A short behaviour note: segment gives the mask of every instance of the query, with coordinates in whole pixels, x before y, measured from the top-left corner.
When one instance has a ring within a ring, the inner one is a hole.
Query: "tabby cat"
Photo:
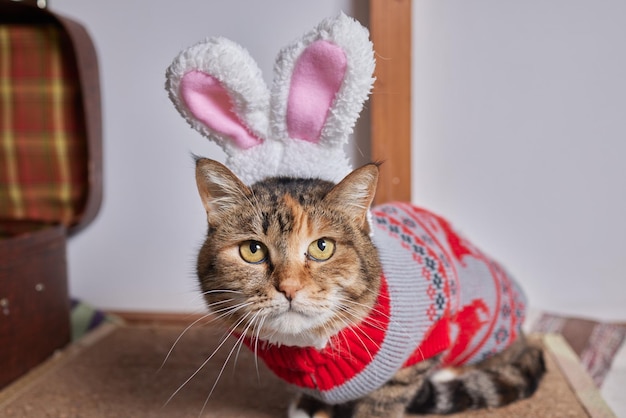
[[[545,371],[541,349],[527,342],[519,329],[524,309],[523,294],[502,268],[454,232],[446,221],[424,210],[400,203],[371,208],[378,176],[378,166],[372,163],[357,169],[337,184],[322,180],[274,177],[246,186],[223,164],[199,157],[196,164],[197,185],[208,216],[208,234],[198,256],[197,271],[208,307],[277,375],[300,390],[289,408],[289,417],[401,417],[405,413],[449,413],[475,408],[500,406],[532,395]],[[490,283],[483,296],[479,286],[463,286],[464,277]]]

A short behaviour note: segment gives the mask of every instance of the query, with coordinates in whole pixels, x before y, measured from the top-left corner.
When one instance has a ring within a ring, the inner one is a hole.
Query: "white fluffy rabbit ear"
[[[276,60],[272,98],[271,131],[272,137],[285,143],[285,151],[278,170],[280,174],[304,177],[315,177],[336,181],[344,177],[351,169],[342,147],[347,143],[374,81],[373,74],[375,63],[373,50],[368,31],[355,20],[342,13],[336,17],[324,20],[312,31],[281,51]]]
[[[180,113],[192,127],[222,147],[228,156],[227,164],[244,182],[249,184],[268,175],[273,175],[274,168],[258,160],[275,161],[280,152],[275,146],[267,143],[269,124],[269,91],[262,78],[261,72],[256,63],[245,49],[230,40],[220,37],[214,37],[199,43],[181,52],[166,71],[166,88],[172,101]]]

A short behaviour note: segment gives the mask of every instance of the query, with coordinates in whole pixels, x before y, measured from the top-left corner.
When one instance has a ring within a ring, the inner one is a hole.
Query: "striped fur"
[[[380,287],[381,268],[377,252],[370,239],[367,212],[373,198],[378,169],[376,165],[368,165],[352,173],[338,185],[314,179],[271,178],[247,187],[220,163],[200,158],[197,162],[198,188],[206,209],[209,226],[207,237],[198,257],[197,271],[208,306],[233,334],[246,335],[276,344],[323,347],[331,337],[345,327],[359,323],[373,306]],[[440,369],[438,356],[401,370],[383,386],[360,399],[344,404],[330,406],[306,395],[301,395],[290,405],[289,416],[293,418],[355,417],[360,418],[401,417],[408,411],[414,413],[450,413],[470,409],[501,406],[529,396],[534,392],[545,370],[541,349],[533,346],[521,335],[516,342],[503,351],[477,364],[454,369]],[[336,243],[335,254],[327,261],[319,263],[307,256],[307,246],[319,238],[328,238]],[[243,261],[238,249],[242,242],[258,242],[267,252],[267,257],[257,264]],[[285,314],[294,308],[299,315]]]
[[[444,377],[440,377],[441,371],[430,376],[418,391],[407,409],[412,413],[426,413],[445,414],[459,412],[469,409],[499,407],[530,396],[534,393],[545,371],[545,367],[541,349],[526,342],[525,337],[521,336],[515,343],[502,352],[478,364],[447,373]]]
[[[530,397],[535,391],[545,371],[545,367],[541,349],[526,342],[523,336],[518,341],[501,353],[481,363],[455,370],[437,370],[438,359],[431,359],[401,371],[383,387],[364,398],[350,404],[329,406],[307,396],[300,397],[292,404],[290,417],[351,417],[366,418],[401,417],[407,412],[414,414],[450,414],[472,409],[501,407],[516,401]]]
[[[360,204],[352,197],[355,206],[347,205],[337,208],[337,201],[342,201],[343,191],[327,181],[306,179],[272,178],[249,187],[244,185],[226,167],[214,161],[200,158],[197,163],[198,188],[206,210],[209,227],[207,237],[198,257],[197,271],[208,307],[219,313],[229,313],[222,318],[226,325],[235,327],[239,333],[252,332],[263,340],[282,344],[324,346],[330,337],[346,326],[361,321],[368,313],[375,301],[380,283],[381,267],[368,234],[367,220],[363,214],[370,204],[369,198],[373,193],[359,195],[363,200]],[[269,256],[266,262],[251,265],[241,259],[238,250],[239,244],[251,240],[262,243],[268,250]],[[336,242],[336,252],[328,262],[319,263],[306,256],[308,246],[319,238],[328,238]],[[293,300],[283,297],[287,288],[298,289],[298,297]],[[293,307],[298,314],[281,315]]]

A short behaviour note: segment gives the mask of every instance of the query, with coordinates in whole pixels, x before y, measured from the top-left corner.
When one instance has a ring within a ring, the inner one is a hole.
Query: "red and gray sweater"
[[[475,363],[506,348],[516,339],[523,320],[525,301],[523,292],[502,267],[454,232],[447,221],[429,212],[406,203],[395,203],[374,207],[373,212],[373,241],[379,253],[383,267],[382,284],[375,307],[361,324],[345,329],[333,337],[324,349],[269,345],[261,341],[254,343],[258,355],[274,373],[300,390],[330,404],[342,403],[359,398],[383,385],[400,369],[441,353],[445,365],[458,365]]]

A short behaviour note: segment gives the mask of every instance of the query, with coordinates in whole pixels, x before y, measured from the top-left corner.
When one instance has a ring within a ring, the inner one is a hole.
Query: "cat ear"
[[[355,222],[362,228],[369,232],[368,214],[375,195],[379,172],[377,164],[371,163],[353,171],[334,187],[326,196],[324,200],[346,211]]]
[[[181,52],[166,71],[166,88],[172,101],[179,112],[193,128],[222,147],[228,156],[226,164],[248,183],[273,174],[272,163],[261,164],[258,160],[265,159],[272,161],[272,157],[279,152],[273,144],[266,144],[269,126],[269,91],[262,78],[260,69],[245,49],[226,38],[214,37],[199,43]]]
[[[196,162],[196,181],[199,193],[206,211],[208,219],[210,224],[220,219],[226,214],[231,213],[231,209],[241,205],[241,200],[251,193],[250,189],[232,172],[224,165],[216,161],[204,158],[199,158]]]
[[[367,30],[354,19],[342,13],[336,17],[324,20],[313,30],[281,51],[276,60],[271,100],[271,127],[272,137],[285,143],[285,149],[280,166],[281,174],[309,178],[316,177],[336,182],[350,172],[350,164],[342,148],[347,142],[374,82],[373,74],[375,62],[372,44]]]

